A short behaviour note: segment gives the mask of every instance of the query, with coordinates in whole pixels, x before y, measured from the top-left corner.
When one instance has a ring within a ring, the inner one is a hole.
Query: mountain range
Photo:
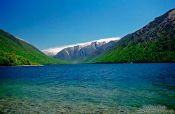
[[[54,48],[42,51],[46,54],[50,56],[55,56],[53,57],[61,59],[63,60],[70,61],[75,63],[86,60],[87,58],[97,56],[101,54],[106,52],[111,49],[114,48],[114,47],[119,39],[120,38],[109,38],[105,39],[102,39],[94,41],[83,43],[72,45],[70,45],[66,47],[61,50],[59,49],[61,48]]]
[[[52,48],[41,51],[35,47],[21,39],[17,38],[9,33],[5,32],[4,30],[0,30],[0,65],[16,65],[51,64],[64,64],[71,63],[65,61],[70,61],[74,63],[136,63],[159,62],[175,62],[175,9],[173,9],[156,18],[151,22],[142,28],[136,31],[125,36],[119,40],[117,39],[106,39],[88,42],[79,44],[60,47],[56,48]]]

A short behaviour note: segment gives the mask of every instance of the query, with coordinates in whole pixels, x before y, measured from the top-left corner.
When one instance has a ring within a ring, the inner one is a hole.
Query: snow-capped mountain
[[[64,60],[73,61],[79,61],[87,59],[87,58],[92,56],[96,56],[114,47],[116,43],[119,39],[117,36],[117,38],[115,37],[116,38],[111,38],[96,40],[89,42],[76,44],[64,46],[55,48],[51,48],[49,49],[43,50],[44,53],[50,56],[55,56],[53,57],[59,58]]]

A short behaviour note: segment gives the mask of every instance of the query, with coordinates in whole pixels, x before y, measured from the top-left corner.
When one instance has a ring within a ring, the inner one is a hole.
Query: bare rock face
[[[168,18],[171,19],[175,19],[175,10],[171,10],[168,15],[169,15]]]

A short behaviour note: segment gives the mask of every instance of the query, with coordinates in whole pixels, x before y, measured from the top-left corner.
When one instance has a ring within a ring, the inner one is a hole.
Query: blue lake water
[[[174,113],[175,105],[175,64],[162,63],[164,64],[91,64],[69,65],[57,65],[35,66],[2,67],[0,67],[0,113],[15,114],[36,114],[40,113],[53,114],[84,114],[88,113],[97,114],[116,114],[114,113],[123,114],[134,114],[138,113],[139,114],[146,113],[150,114],[155,113],[157,114],[162,113],[169,114]]]

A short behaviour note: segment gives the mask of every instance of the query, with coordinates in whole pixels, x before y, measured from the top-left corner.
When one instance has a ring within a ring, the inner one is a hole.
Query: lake
[[[139,114],[146,113],[150,114],[155,113],[157,114],[162,113],[169,114],[174,113],[175,107],[175,64],[170,64],[166,63],[158,64],[91,64],[67,65],[57,65],[35,66],[28,66],[6,67],[0,67],[0,113],[9,114],[25,114],[23,113],[32,114],[38,113],[45,114],[100,114]]]

